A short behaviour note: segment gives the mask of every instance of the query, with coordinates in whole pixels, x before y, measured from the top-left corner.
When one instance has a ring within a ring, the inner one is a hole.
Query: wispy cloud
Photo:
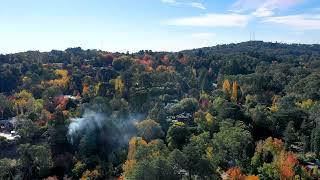
[[[269,0],[265,1],[262,5],[262,7],[278,9],[285,9],[298,4],[303,2],[305,0]]]
[[[263,20],[264,23],[273,23],[283,25],[300,30],[320,30],[320,14],[313,15],[309,14],[300,14],[298,15],[281,16],[273,17],[268,17]]]
[[[236,12],[242,12],[255,9],[259,7],[265,0],[236,0],[231,6],[231,11]]]
[[[242,12],[249,11],[253,11],[252,15],[259,17],[268,17],[273,15],[276,10],[280,10],[287,9],[291,7],[301,3],[305,1],[306,0],[237,0],[232,6],[232,10],[235,11]]]
[[[205,10],[206,8],[202,3],[194,2],[190,3],[186,3],[189,5],[193,7]]]
[[[176,3],[176,0],[161,0],[161,2],[165,3],[169,3],[172,4]]]
[[[191,35],[193,38],[202,39],[206,39],[211,38],[216,36],[216,34],[214,33],[205,32],[201,32],[199,33],[194,33]]]
[[[167,25],[184,26],[213,27],[245,27],[248,23],[250,19],[250,16],[246,15],[236,14],[207,14],[207,15],[191,17],[178,18],[169,20],[166,23]]]
[[[254,12],[251,14],[257,17],[268,17],[273,15],[274,14],[273,10],[266,8],[263,7],[259,8]]]
[[[174,5],[183,5],[192,7],[204,10],[207,8],[204,6],[205,5],[199,2],[179,2],[175,0],[161,0],[162,4],[163,3]]]

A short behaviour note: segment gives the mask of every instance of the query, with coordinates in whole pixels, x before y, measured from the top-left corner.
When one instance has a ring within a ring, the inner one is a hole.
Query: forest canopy
[[[0,179],[115,179],[223,179],[316,179],[320,177],[320,45],[270,43],[259,41],[251,41],[235,44],[221,45],[177,52],[154,52],[150,50],[144,50],[134,53],[114,53],[98,50],[84,50],[80,48],[70,48],[63,51],[54,50],[49,52],[30,51],[12,54],[0,55]]]

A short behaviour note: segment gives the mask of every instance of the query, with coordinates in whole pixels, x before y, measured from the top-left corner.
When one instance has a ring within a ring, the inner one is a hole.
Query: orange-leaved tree
[[[231,90],[231,86],[229,80],[225,79],[227,80],[224,80],[223,84],[223,88],[222,86],[224,92],[228,94],[229,94]]]
[[[240,168],[238,167],[233,167],[229,169],[228,170],[226,173],[227,174],[229,179],[232,180],[240,180],[244,179],[244,175],[242,173]]]
[[[231,100],[235,102],[237,101],[238,97],[238,85],[237,81],[234,81],[232,87],[232,91]]]
[[[275,162],[277,166],[280,171],[280,178],[283,179],[291,179],[293,178],[295,174],[294,167],[298,164],[298,160],[296,155],[294,153],[290,152],[282,151],[277,157]]]

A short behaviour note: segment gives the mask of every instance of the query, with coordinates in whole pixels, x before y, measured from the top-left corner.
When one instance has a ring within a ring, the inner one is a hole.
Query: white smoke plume
[[[71,119],[71,122],[68,129],[68,137],[69,141],[73,144],[75,139],[78,138],[85,133],[99,129],[103,131],[108,131],[115,132],[117,133],[111,135],[114,136],[109,138],[115,139],[122,144],[127,144],[129,140],[135,133],[135,128],[134,124],[140,120],[144,117],[141,115],[132,115],[125,118],[116,118],[102,113],[98,113],[91,110],[86,110],[82,117],[76,118]]]

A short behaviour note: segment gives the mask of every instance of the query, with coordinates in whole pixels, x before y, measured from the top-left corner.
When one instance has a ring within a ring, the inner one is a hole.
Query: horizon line
[[[79,48],[84,51],[94,51],[94,50],[103,52],[114,53],[123,53],[135,54],[139,52],[140,51],[144,51],[161,52],[176,53],[184,51],[188,51],[193,50],[207,48],[225,45],[238,44],[252,42],[272,43],[282,44],[289,45],[320,45],[320,43],[301,43],[278,41],[272,41],[254,40],[250,40],[246,41],[237,42],[225,43],[217,44],[210,46],[205,46],[192,48],[179,50],[175,51],[157,50],[147,49],[143,49],[135,51],[130,52],[129,50],[119,51],[111,51],[99,49],[91,48],[85,49],[80,46],[70,47],[67,48],[63,50],[64,49],[54,49],[42,51],[38,49],[33,49],[21,51],[5,53],[2,53],[1,51],[0,55],[9,55],[23,53],[27,52],[31,52],[48,53],[52,51],[65,51],[69,49],[75,48]]]

